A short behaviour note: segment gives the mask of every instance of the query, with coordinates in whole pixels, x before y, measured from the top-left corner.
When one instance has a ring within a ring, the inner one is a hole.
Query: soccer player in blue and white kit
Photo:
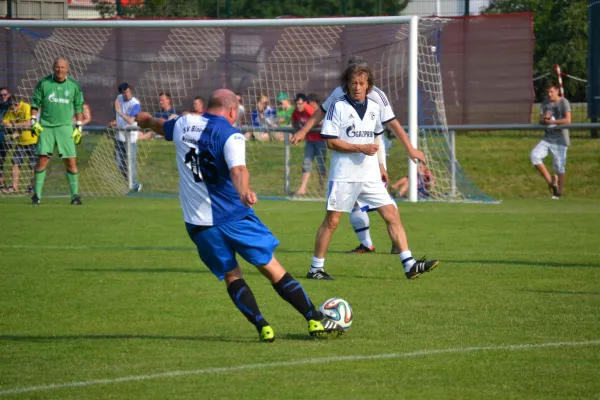
[[[262,314],[251,290],[244,279],[236,258],[236,254],[255,266],[272,284],[277,293],[294,307],[308,322],[309,335],[321,336],[342,331],[337,324],[323,316],[315,307],[302,287],[281,265],[274,256],[273,252],[280,242],[257,217],[251,207],[257,200],[257,196],[250,188],[248,171],[245,164],[245,139],[238,129],[232,126],[238,115],[238,102],[234,93],[225,89],[219,89],[212,94],[206,111],[203,115],[189,114],[167,121],[144,112],[138,114],[136,119],[140,127],[149,128],[175,143],[179,180],[179,192],[183,215],[188,234],[197,247],[200,258],[219,280],[224,280],[230,297],[239,310],[256,328],[262,341],[272,342],[275,337],[273,330]]]
[[[404,267],[405,274],[408,279],[418,278],[422,273],[431,271],[439,264],[438,260],[427,261],[423,258],[417,261],[413,259],[396,204],[387,191],[381,180],[387,183],[388,177],[383,164],[384,156],[380,145],[382,130],[380,106],[368,98],[367,93],[373,88],[373,74],[367,66],[354,64],[348,67],[342,76],[342,82],[347,94],[337,100],[329,108],[320,135],[327,140],[327,145],[331,152],[329,183],[326,216],[317,233],[314,252],[310,270],[306,277],[310,279],[332,279],[324,270],[325,254],[342,212],[350,212],[358,202],[378,211],[386,223],[391,241],[400,251],[400,258]]]
[[[409,158],[416,162],[427,163],[423,153],[413,147],[401,124],[396,118],[390,103],[385,93],[374,85],[367,94],[367,98],[380,106],[382,124],[387,126],[396,136],[402,143],[408,152]],[[375,248],[371,239],[370,232],[370,223],[366,207],[361,204],[356,204],[349,216],[351,224],[360,242],[359,246],[352,250],[351,253],[365,253],[374,252]],[[330,95],[327,99],[300,130],[294,134],[290,141],[295,145],[301,142],[312,128],[322,121],[332,104],[346,94],[346,89],[342,86],[338,86]],[[348,66],[356,65],[368,67],[366,60],[360,56],[352,55],[348,61]],[[394,246],[392,246],[392,253],[396,254],[400,251]]]

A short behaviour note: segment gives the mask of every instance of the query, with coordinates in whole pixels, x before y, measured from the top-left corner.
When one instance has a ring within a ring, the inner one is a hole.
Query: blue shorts
[[[223,280],[226,273],[231,271],[237,267],[236,253],[249,263],[256,266],[262,266],[267,264],[271,261],[275,248],[279,245],[279,241],[272,233],[253,213],[244,218],[244,219],[226,224],[206,228],[186,223],[186,227],[188,234],[197,247],[199,256],[204,263],[219,280]]]

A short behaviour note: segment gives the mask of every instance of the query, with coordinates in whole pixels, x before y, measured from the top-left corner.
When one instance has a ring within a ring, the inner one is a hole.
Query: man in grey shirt
[[[569,133],[568,129],[560,129],[555,127],[558,125],[571,124],[571,108],[568,100],[559,96],[559,89],[557,85],[553,83],[546,88],[548,96],[543,102],[541,106],[539,123],[548,126],[542,139],[530,153],[530,160],[546,181],[553,195],[552,198],[557,199],[562,195],[565,182],[565,168],[567,156],[567,149],[570,144]],[[552,155],[553,163],[553,170],[555,175],[551,176],[544,164],[543,160],[549,153]]]

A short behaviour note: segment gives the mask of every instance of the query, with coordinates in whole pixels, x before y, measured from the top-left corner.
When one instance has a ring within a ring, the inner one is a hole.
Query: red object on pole
[[[559,85],[560,93],[561,97],[564,97],[564,90],[563,86],[562,75],[560,67],[560,65],[556,64],[555,67],[555,71],[557,75],[558,85]]]
[[[68,4],[71,5],[93,6],[94,4],[92,0],[68,0]],[[121,4],[125,6],[138,5],[143,3],[143,0],[121,0]],[[108,2],[115,3],[115,0],[108,0]]]

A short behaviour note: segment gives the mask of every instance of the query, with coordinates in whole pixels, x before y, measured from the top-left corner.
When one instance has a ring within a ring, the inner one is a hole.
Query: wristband
[[[76,121],[76,126],[79,128],[83,127],[82,126],[82,121]]]

